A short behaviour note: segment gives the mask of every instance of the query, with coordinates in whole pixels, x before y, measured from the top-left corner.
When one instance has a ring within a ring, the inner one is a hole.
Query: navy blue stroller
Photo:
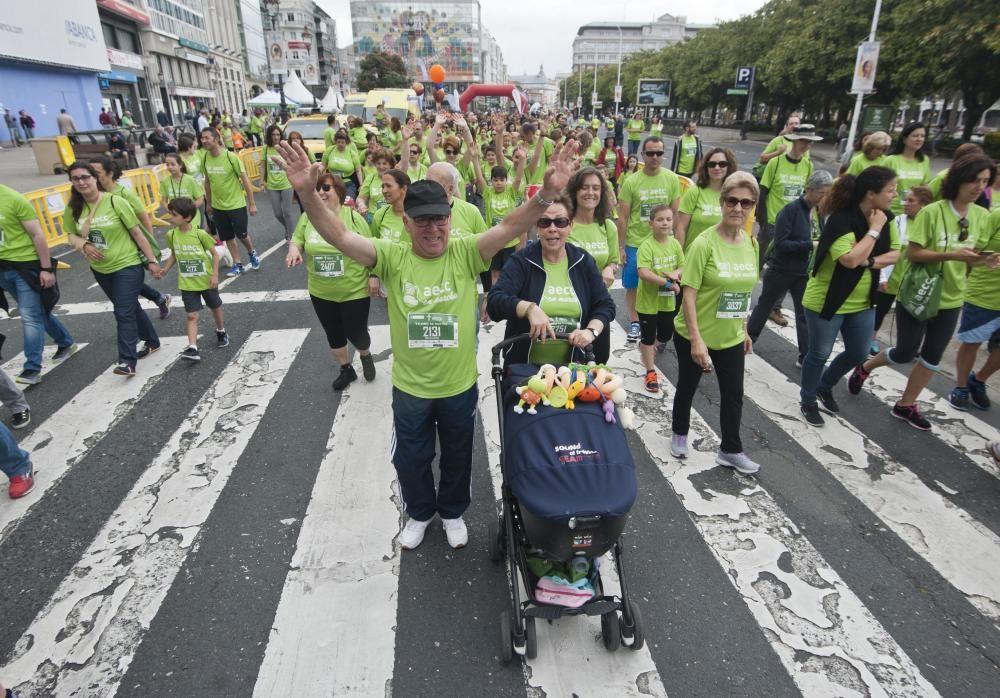
[[[600,402],[577,402],[574,411],[538,405],[537,414],[517,413],[514,408],[520,398],[515,390],[539,370],[534,364],[503,365],[502,350],[517,342],[530,341],[526,334],[504,340],[492,348],[492,373],[495,383],[501,438],[502,504],[498,518],[489,520],[490,559],[497,563],[506,557],[511,591],[510,608],[501,613],[502,659],[508,663],[516,653],[533,659],[537,654],[536,619],[552,620],[569,615],[600,616],[603,642],[608,651],[615,651],[623,644],[636,651],[644,646],[641,616],[628,591],[621,538],[637,489],[634,465],[620,419],[608,424]],[[579,572],[588,582],[593,596],[576,608],[544,602],[536,595],[537,565],[539,561]],[[619,597],[605,595],[597,559],[612,549],[621,589]],[[517,574],[523,582],[527,598],[521,600]]]

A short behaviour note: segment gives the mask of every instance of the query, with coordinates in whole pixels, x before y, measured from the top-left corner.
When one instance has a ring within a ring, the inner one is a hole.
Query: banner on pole
[[[874,92],[874,86],[880,47],[880,42],[864,42],[859,46],[854,73],[851,92],[857,94],[868,94]]]

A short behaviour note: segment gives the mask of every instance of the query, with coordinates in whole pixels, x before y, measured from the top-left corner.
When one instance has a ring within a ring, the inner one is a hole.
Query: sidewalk
[[[10,148],[4,147],[0,152],[0,183],[22,193],[68,182],[67,175],[39,175],[31,146],[23,146],[19,148]]]

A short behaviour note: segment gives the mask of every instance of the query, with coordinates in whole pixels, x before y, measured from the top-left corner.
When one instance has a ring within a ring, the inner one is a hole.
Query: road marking
[[[688,457],[683,463],[669,455],[671,399],[675,387],[664,379],[659,396],[651,396],[642,389],[644,372],[637,350],[624,348],[624,330],[613,323],[611,367],[624,377],[629,401],[636,414],[636,428],[651,458],[679,497],[711,551],[739,593],[798,688],[806,695],[845,695],[859,690],[849,682],[843,684],[841,676],[863,682],[868,695],[906,696],[939,695],[905,653],[757,480],[732,473],[732,490],[718,491],[702,484],[699,474],[717,468],[715,456],[720,440],[698,413],[692,410]]]
[[[259,425],[268,404],[277,391],[308,333],[307,329],[254,332],[188,415],[118,508],[26,632],[5,669],[5,680],[28,695],[114,695],[148,628],[238,460]]]
[[[628,697],[652,696],[662,698],[667,694],[647,646],[636,652],[624,647],[613,653],[605,649],[600,638],[600,618],[579,616],[563,618],[549,623],[537,622],[538,658],[525,661],[523,671],[530,695],[602,695]],[[500,440],[495,388],[491,374],[491,346],[503,339],[504,323],[496,323],[480,329],[478,354],[479,382],[479,405],[495,499],[499,500],[501,480],[499,466]],[[620,583],[610,556],[605,555],[600,572],[608,594],[620,594]],[[485,641],[499,643],[500,632],[498,627]]]
[[[161,338],[161,350],[142,360],[134,377],[128,378],[112,374],[110,367],[43,422],[19,445],[30,452],[35,469],[35,485],[31,494],[16,500],[4,500],[0,505],[0,543],[4,540],[20,519],[40,500],[48,489],[53,486],[107,434],[162,377],[165,370],[174,363],[187,341],[182,337]]]
[[[276,243],[259,255],[259,260],[263,260],[269,256],[274,252],[286,244],[284,240],[282,240]],[[218,287],[220,291],[230,284],[237,280],[241,275],[226,278],[220,282]],[[250,271],[243,273],[256,273],[250,270],[249,264],[245,267]]]
[[[26,358],[22,350],[15,356],[9,360],[3,363],[0,369],[13,378],[20,374],[24,369]],[[52,356],[58,348],[54,345],[45,345],[43,348],[42,366],[40,372],[42,379],[54,369],[61,365],[71,357],[58,364],[53,363]],[[78,353],[87,347],[88,343],[78,342],[74,355]],[[18,387],[24,390],[34,386],[30,385],[18,384]]]
[[[393,543],[400,529],[400,513],[388,435],[392,432],[391,391],[391,358],[377,363],[378,376],[372,384],[357,381],[344,390],[303,522],[253,693],[261,698],[282,695],[292,686],[300,696],[383,695],[394,674],[395,634],[400,559]],[[388,325],[372,326],[372,346],[389,347]],[[356,466],[365,463],[362,477]]]

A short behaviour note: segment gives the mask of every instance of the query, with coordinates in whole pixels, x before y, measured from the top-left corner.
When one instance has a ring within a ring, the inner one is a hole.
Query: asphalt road
[[[499,618],[507,605],[508,576],[487,555],[486,533],[498,487],[497,415],[488,370],[488,348],[504,328],[490,325],[480,333],[481,417],[476,436],[469,548],[452,552],[436,524],[419,550],[402,552],[394,543],[401,519],[390,460],[390,356],[384,302],[374,302],[370,319],[379,374],[373,383],[357,382],[339,396],[329,388],[335,368],[307,298],[303,270],[284,270],[280,245],[264,260],[262,270],[239,278],[223,289],[230,348],[211,347],[211,324],[202,324],[204,360],[196,366],[177,361],[184,313],[156,322],[165,348],[140,363],[138,377],[126,381],[108,374],[115,358],[113,321],[85,265],[75,253],[64,257],[73,267],[61,275],[64,320],[83,349],[28,391],[34,422],[16,437],[32,452],[38,475],[37,491],[17,503],[0,497],[0,628],[0,679],[27,696],[446,696],[995,695],[1000,653],[1000,471],[982,446],[1000,435],[997,411],[964,415],[942,405],[948,382],[938,377],[923,398],[935,430],[922,434],[889,417],[889,406],[904,376],[885,368],[856,399],[839,389],[844,415],[815,430],[798,417],[794,332],[769,325],[748,362],[743,434],[748,452],[764,466],[755,478],[714,467],[718,428],[718,388],[708,375],[695,401],[692,456],[681,464],[666,450],[676,365],[672,347],[658,357],[667,397],[643,395],[637,353],[615,326],[612,365],[626,377],[637,428],[627,434],[640,488],[624,537],[628,586],[643,611],[645,648],[604,651],[596,617],[538,623],[539,657],[501,664]],[[281,236],[263,196],[251,228],[260,251],[272,249]],[[7,361],[21,349],[17,320],[1,320]],[[174,289],[175,277],[155,283],[165,291]],[[616,585],[608,562],[603,568],[610,589]]]

